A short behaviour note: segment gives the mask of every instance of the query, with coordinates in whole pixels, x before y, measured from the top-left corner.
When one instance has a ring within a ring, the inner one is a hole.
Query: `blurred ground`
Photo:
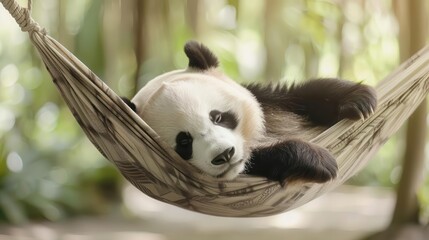
[[[297,209],[271,217],[243,219],[216,217],[190,212],[152,200],[131,187],[125,189],[125,204],[132,209],[137,217],[124,219],[115,216],[81,218],[53,223],[33,223],[22,226],[0,225],[0,240],[184,240],[217,239],[246,240],[263,239],[270,240],[281,239],[304,240],[355,240],[367,234],[384,228],[389,222],[391,210],[394,203],[394,195],[390,190],[344,186],[335,191],[327,194]]]

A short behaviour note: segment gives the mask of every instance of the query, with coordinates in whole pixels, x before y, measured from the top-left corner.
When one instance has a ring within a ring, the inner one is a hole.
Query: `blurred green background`
[[[187,62],[182,49],[186,40],[195,39],[210,47],[218,56],[223,70],[230,76],[240,82],[270,81],[274,82],[299,81],[316,77],[339,77],[374,85],[391,72],[399,63],[398,25],[394,12],[394,6],[390,0],[365,1],[345,0],[290,0],[250,1],[238,0],[206,1],[190,0],[186,1],[92,0],[42,0],[33,2],[33,18],[99,76],[119,95],[130,97],[149,80],[164,72],[185,67]],[[55,221],[79,215],[104,214],[114,211],[127,215],[130,211],[122,200],[122,189],[125,181],[107,160],[103,158],[85,137],[59,95],[26,34],[20,32],[19,27],[4,9],[0,6],[0,221],[22,223],[32,219]],[[347,183],[356,185],[393,187],[398,182],[401,171],[400,161],[404,146],[403,130],[390,140],[364,170]],[[429,180],[418,194],[424,206],[429,206]],[[27,1],[19,1],[25,6]]]

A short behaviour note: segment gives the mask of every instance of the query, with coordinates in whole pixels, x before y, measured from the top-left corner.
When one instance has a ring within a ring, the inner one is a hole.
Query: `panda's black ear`
[[[189,60],[189,62],[188,67],[197,69],[202,70],[206,70],[210,68],[214,68],[218,67],[218,60],[216,56],[205,46],[195,41],[188,41],[185,45],[184,50]]]

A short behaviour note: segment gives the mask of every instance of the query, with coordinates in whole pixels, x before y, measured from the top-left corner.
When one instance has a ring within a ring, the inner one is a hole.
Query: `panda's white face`
[[[245,169],[245,164],[249,157],[252,142],[258,138],[263,129],[263,118],[258,104],[251,94],[246,90],[231,80],[200,73],[174,72],[151,81],[159,87],[154,91],[140,91],[133,100],[137,106],[137,113],[184,159],[209,175],[229,180],[234,178]],[[149,85],[149,89],[153,86]]]

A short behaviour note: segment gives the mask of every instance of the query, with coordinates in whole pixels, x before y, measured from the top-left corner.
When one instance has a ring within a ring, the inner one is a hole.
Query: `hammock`
[[[336,157],[339,168],[338,178],[325,184],[297,183],[281,187],[278,183],[257,177],[241,176],[233,181],[224,182],[212,177],[200,174],[190,165],[181,159],[171,147],[167,146],[147,124],[122,102],[121,98],[116,94],[82,63],[59,43],[50,37],[46,33],[30,16],[31,0],[27,9],[21,7],[13,0],[0,0],[15,19],[23,31],[28,32],[32,42],[38,51],[54,82],[77,121],[88,137],[101,153],[115,165],[126,179],[145,194],[161,201],[197,212],[218,216],[241,217],[267,216],[293,209],[306,203],[341,184],[360,170],[390,136],[396,132],[425,97],[429,89],[429,47],[424,48],[387,77],[376,87],[379,105],[373,116],[364,121],[355,121],[343,120],[316,137],[311,141],[326,148]]]

